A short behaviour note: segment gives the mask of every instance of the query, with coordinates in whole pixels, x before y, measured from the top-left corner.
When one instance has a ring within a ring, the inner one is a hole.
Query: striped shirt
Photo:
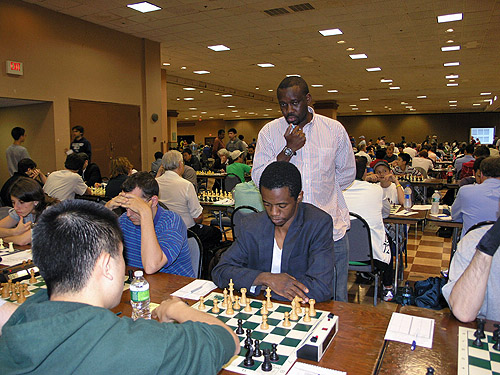
[[[343,238],[350,225],[349,211],[343,196],[342,191],[354,181],[356,171],[353,150],[347,133],[341,123],[330,118],[314,113],[313,108],[307,108],[313,115],[312,120],[302,128],[306,138],[306,143],[290,160],[301,172],[304,195],[303,201],[314,205],[330,214],[334,222],[333,237],[335,241]],[[258,185],[262,173],[267,165],[276,160],[278,154],[282,151],[286,144],[284,135],[289,125],[283,116],[266,124],[259,133],[252,172],[252,179]]]
[[[154,219],[154,226],[159,245],[169,261],[158,271],[161,272],[191,277],[195,277],[192,266],[189,248],[187,238],[187,228],[179,215],[171,211],[166,210],[159,206]],[[124,235],[124,255],[126,264],[134,267],[143,268],[141,256],[141,227],[134,225],[125,213],[119,217],[120,226]]]

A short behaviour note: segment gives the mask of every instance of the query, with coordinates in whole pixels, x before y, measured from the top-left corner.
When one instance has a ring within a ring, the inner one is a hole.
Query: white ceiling
[[[498,58],[500,54],[500,0],[312,0],[308,2],[314,9],[294,12],[290,7],[301,1],[261,0],[150,0],[163,10],[143,14],[126,7],[127,0],[24,0],[38,5],[129,34],[161,42],[162,62],[169,63],[165,68],[169,77],[168,91],[168,108],[180,111],[179,120],[210,117],[229,119],[275,117],[279,114],[274,91],[285,74],[300,74],[310,84],[323,84],[322,88],[310,88],[314,100],[335,100],[339,103],[338,115],[495,111],[500,101],[490,104],[484,101],[500,94],[500,72]],[[438,24],[436,16],[461,12],[463,21]],[[332,28],[341,28],[343,35],[324,37],[317,31]],[[289,13],[272,17],[263,11],[282,7]],[[445,75],[458,74],[457,87],[448,87]],[[227,45],[231,51],[215,52],[206,47],[219,44]],[[460,45],[461,51],[441,52],[441,46]],[[400,90],[389,90],[389,84],[379,81],[389,77]],[[348,56],[353,53],[366,53],[367,59],[353,60]],[[443,67],[443,63],[460,61],[459,67]],[[259,68],[257,63],[273,63],[275,68]],[[382,71],[367,73],[366,68],[379,66]],[[211,74],[195,75],[194,70],[208,70]],[[224,98],[220,94],[233,90],[233,97]],[[196,91],[184,91],[185,86],[196,87]],[[456,101],[457,107],[450,107],[449,101]],[[339,93],[328,93],[327,89],[336,89]],[[184,101],[184,97],[194,97],[194,101]],[[412,106],[416,111],[412,112],[405,106]],[[426,99],[416,99],[421,95],[427,95]],[[349,47],[355,48],[353,52],[345,51]],[[492,92],[481,97],[481,92]],[[452,27],[454,32],[445,32]]]

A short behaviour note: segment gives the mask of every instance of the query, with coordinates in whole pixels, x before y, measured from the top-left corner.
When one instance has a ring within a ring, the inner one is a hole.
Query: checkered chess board
[[[241,310],[236,310],[233,315],[227,315],[225,310],[219,302],[220,313],[216,314],[212,312],[214,300],[223,301],[223,294],[213,292],[205,298],[204,303],[206,307],[204,311],[213,315],[225,323],[235,331],[238,325],[237,320],[242,318],[245,334],[238,335],[241,345],[240,354],[234,356],[223,368],[241,374],[286,374],[295,361],[297,351],[308,338],[309,334],[320,321],[327,316],[328,312],[316,310],[316,316],[311,318],[311,322],[304,322],[302,313],[298,321],[290,321],[290,327],[283,327],[284,313],[291,311],[291,306],[279,303],[273,301],[273,307],[269,309],[268,319],[269,329],[263,331],[260,327],[262,319],[260,310],[264,301],[256,300],[250,300],[251,312],[245,312],[242,305]],[[278,362],[272,363],[273,369],[269,372],[262,372],[261,367],[264,357],[254,357],[255,364],[251,367],[245,367],[243,363],[245,356],[244,342],[246,337],[246,329],[252,329],[251,337],[260,341],[260,349],[272,349],[271,344],[278,344],[277,351],[280,358]],[[191,307],[198,309],[199,302]]]
[[[458,365],[458,375],[500,375],[500,351],[496,351],[492,348],[494,344],[492,332],[484,331],[486,338],[482,340],[483,344],[481,348],[476,347],[472,344],[475,339],[474,333],[476,329],[472,329],[464,327],[459,327],[459,342]]]

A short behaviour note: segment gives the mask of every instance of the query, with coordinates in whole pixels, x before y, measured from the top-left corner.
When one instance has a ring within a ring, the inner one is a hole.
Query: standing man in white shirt
[[[347,133],[340,122],[315,113],[310,106],[312,98],[305,80],[297,76],[284,78],[277,90],[278,100],[283,116],[265,125],[259,133],[252,172],[252,179],[258,185],[263,171],[267,165],[275,161],[285,161],[293,163],[301,172],[304,195],[303,201],[314,205],[330,214],[333,220],[334,255],[337,274],[337,284],[335,300],[347,302],[348,242],[345,235],[350,226],[349,212],[342,193],[354,180],[356,172],[353,150]]]

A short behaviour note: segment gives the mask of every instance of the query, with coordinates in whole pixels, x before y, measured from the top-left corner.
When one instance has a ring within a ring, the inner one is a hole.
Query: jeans
[[[334,300],[343,302],[347,302],[348,298],[347,284],[348,276],[349,245],[349,242],[345,234],[344,237],[334,242],[334,260],[337,274]]]

